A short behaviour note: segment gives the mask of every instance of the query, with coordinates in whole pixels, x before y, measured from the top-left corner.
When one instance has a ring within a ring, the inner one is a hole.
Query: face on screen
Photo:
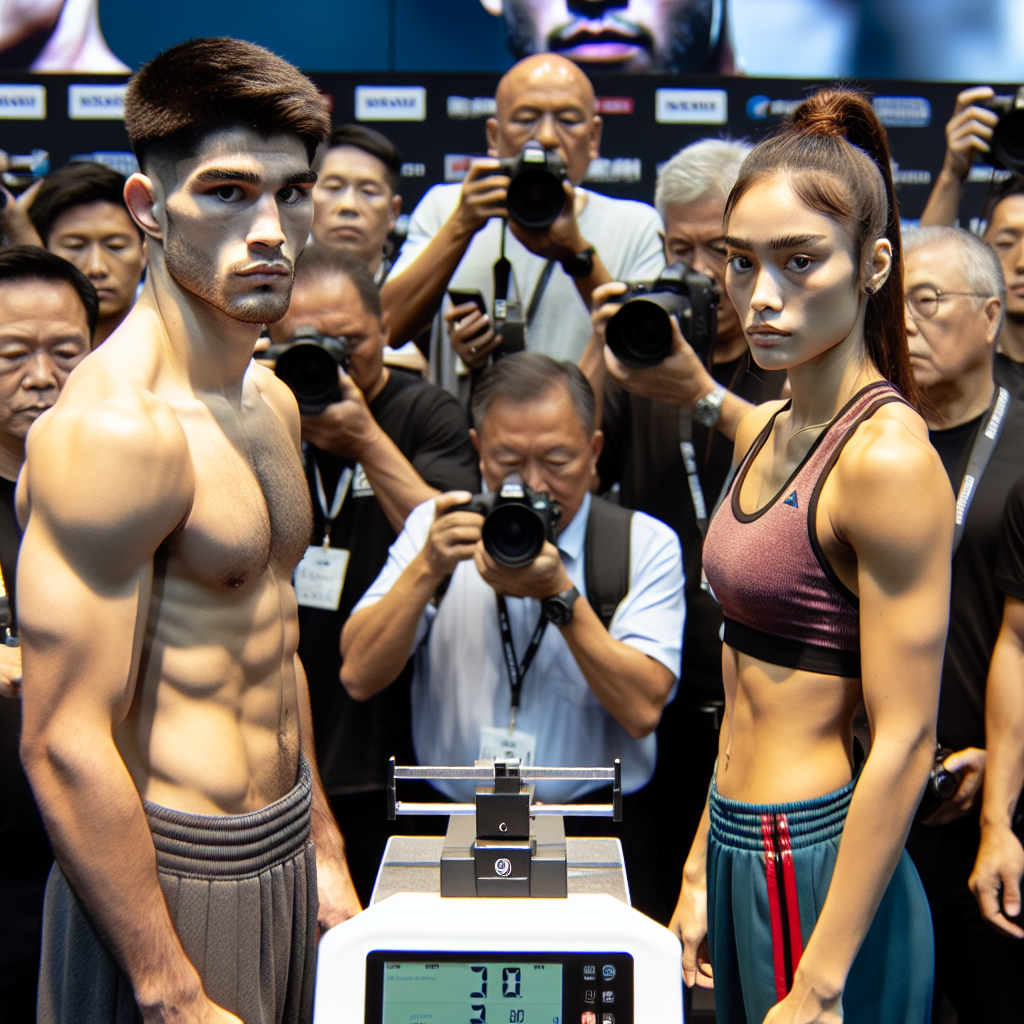
[[[558,52],[581,64],[631,72],[654,71],[678,72],[702,67],[717,44],[721,29],[720,6],[709,0],[481,0],[487,9],[504,17],[509,47],[517,58],[540,51]]]

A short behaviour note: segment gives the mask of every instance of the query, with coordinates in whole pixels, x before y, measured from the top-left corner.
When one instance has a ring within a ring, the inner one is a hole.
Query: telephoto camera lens
[[[547,229],[558,217],[564,209],[566,198],[562,183],[566,177],[564,164],[558,154],[546,152],[538,143],[532,142],[526,145],[518,157],[504,162],[511,177],[506,204],[510,218],[523,227],[533,230]]]
[[[302,415],[319,415],[330,405],[342,400],[338,377],[339,365],[347,372],[349,367],[349,353],[346,339],[321,336],[314,328],[301,327],[296,329],[292,342],[273,346],[265,353],[269,358],[276,358],[275,374],[292,390]]]
[[[690,305],[687,300],[671,292],[659,292],[632,297],[609,321],[606,330],[606,340],[613,353],[625,365],[636,368],[645,368],[658,365],[671,353],[673,341],[670,315],[679,313]]]

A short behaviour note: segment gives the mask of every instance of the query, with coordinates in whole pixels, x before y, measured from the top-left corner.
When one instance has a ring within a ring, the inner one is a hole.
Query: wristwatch
[[[582,251],[562,260],[561,264],[566,274],[573,278],[581,278],[589,276],[593,272],[594,260],[597,251],[593,246],[589,246]]]
[[[541,605],[543,615],[551,622],[558,626],[563,626],[569,623],[573,616],[573,607],[579,595],[578,589],[574,586],[565,591],[542,600]]]
[[[711,392],[698,400],[694,406],[694,416],[700,423],[709,428],[716,426],[720,418],[722,404],[728,389],[717,383]]]

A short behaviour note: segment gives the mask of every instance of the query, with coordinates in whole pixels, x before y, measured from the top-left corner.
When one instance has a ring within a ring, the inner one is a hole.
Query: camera
[[[953,797],[959,788],[962,771],[949,771],[944,764],[945,759],[951,755],[952,751],[944,747],[937,747],[935,754],[934,761],[917,814],[918,821],[923,821],[929,817],[944,803]]]
[[[301,413],[305,415],[319,415],[331,404],[341,401],[342,397],[338,381],[338,367],[348,373],[350,365],[350,347],[346,338],[336,338],[322,335],[313,327],[302,326],[296,329],[291,340],[270,346],[262,357],[274,361],[276,374],[291,390],[295,396]]]
[[[657,281],[627,283],[627,293],[608,300],[622,306],[607,323],[606,340],[610,349],[623,364],[635,368],[653,367],[661,363],[673,350],[671,317],[676,316],[684,337],[705,364],[714,346],[717,332],[717,294],[714,283],[710,278],[692,270],[683,263],[667,269]]]
[[[564,162],[557,153],[547,151],[536,141],[527,142],[518,156],[500,160],[501,171],[511,177],[506,204],[509,217],[524,228],[536,230],[548,228],[562,212],[566,199],[563,184],[567,176]]]
[[[992,158],[995,166],[1007,169],[1017,174],[1024,174],[1024,86],[1021,86],[1014,95],[997,95],[983,101],[979,105],[1000,113],[1000,118],[994,129],[991,147]]]
[[[476,494],[469,502],[454,507],[448,511],[471,511],[485,516],[482,538],[485,549],[498,564],[511,568],[523,567],[532,563],[540,553],[546,540],[554,542],[556,529],[561,517],[561,509],[546,493],[534,491],[524,483],[520,475],[514,473],[506,476],[498,493]]]

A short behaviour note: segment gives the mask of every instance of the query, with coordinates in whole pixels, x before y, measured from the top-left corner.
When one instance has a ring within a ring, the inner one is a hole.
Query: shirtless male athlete
[[[127,207],[149,241],[151,259],[145,292],[122,325],[69,382],[59,404],[33,427],[17,499],[25,532],[18,577],[24,660],[23,759],[57,855],[46,898],[38,1020],[84,1024],[137,1021],[183,1024],[305,1022],[311,1017],[317,919],[327,927],[357,912],[341,841],[316,775],[306,679],[297,657],[297,605],[290,578],[311,537],[311,508],[299,456],[300,418],[289,389],[250,358],[262,324],[282,317],[289,304],[294,264],[312,225],[312,153],[328,132],[329,118],[314,86],[296,69],[260,47],[230,39],[198,39],[170,49],[136,73],[124,103],[126,127],[142,169],[125,184]]]

